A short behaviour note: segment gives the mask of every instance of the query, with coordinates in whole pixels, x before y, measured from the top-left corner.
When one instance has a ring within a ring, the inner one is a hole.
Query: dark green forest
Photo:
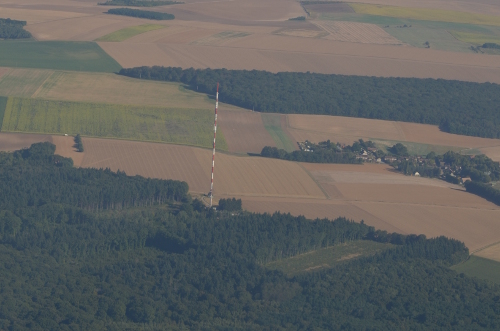
[[[108,1],[101,3],[99,3],[99,5],[110,6],[119,6],[142,7],[150,7],[170,5],[175,4],[180,4],[184,2],[171,1],[155,0],[108,0]]]
[[[467,181],[463,184],[468,192],[475,194],[484,198],[487,200],[492,202],[500,206],[500,190],[494,188],[491,185],[475,181]]]
[[[155,20],[172,20],[176,17],[171,14],[152,11],[148,11],[135,9],[125,8],[117,8],[115,9],[109,9],[106,13],[110,14],[127,16]]]
[[[498,330],[500,326],[500,287],[459,274],[448,267],[468,258],[468,250],[463,243],[443,237],[428,239],[423,236],[389,233],[342,218],[334,220],[310,220],[285,214],[265,214],[218,212],[206,209],[200,201],[190,197],[185,183],[132,177],[106,170],[72,168],[71,160],[54,155],[54,145],[43,143],[22,151],[0,154],[0,330],[132,330],[143,329],[166,330]],[[375,255],[348,261],[330,269],[287,277],[282,272],[265,269],[264,265],[271,261],[354,240],[371,240],[396,245]]]
[[[24,29],[24,25],[25,27],[27,23],[26,21],[12,20],[8,18],[4,19],[0,18],[0,39],[18,39],[31,38],[32,34]]]
[[[190,86],[193,90],[215,95],[216,83],[220,82],[219,94],[220,101],[260,112],[314,114],[331,115],[420,123],[438,125],[442,131],[465,135],[494,138],[500,138],[500,85],[488,83],[475,83],[437,79],[392,78],[333,75],[311,73],[283,72],[275,74],[264,71],[229,70],[225,69],[186,69],[154,66],[156,67],[140,67],[120,70],[120,74],[137,78],[177,82],[181,82]]]

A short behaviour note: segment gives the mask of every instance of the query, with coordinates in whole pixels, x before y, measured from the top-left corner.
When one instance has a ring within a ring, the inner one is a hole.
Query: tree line
[[[147,199],[150,180],[105,170],[72,168],[70,160],[53,155],[53,145],[42,143],[23,151],[0,154],[0,262],[1,306],[0,330],[120,330],[141,328],[179,330],[436,330],[494,330],[500,327],[499,301],[500,287],[460,275],[447,267],[467,259],[469,252],[462,242],[442,237],[429,239],[422,235],[405,235],[377,230],[363,223],[342,218],[311,220],[286,214],[227,213],[207,209],[186,193],[165,202],[138,206],[123,203],[123,208],[101,210],[82,208],[76,199],[62,197],[73,192],[86,192],[89,201],[95,193],[107,191],[110,182],[126,196],[140,195]],[[393,244],[390,248],[368,257],[348,260],[333,268],[308,272],[289,278],[281,272],[265,268],[268,262],[356,240],[371,240]],[[16,181],[21,181],[19,197],[3,195],[3,191]],[[182,182],[162,181],[157,187],[185,186]]]
[[[6,19],[0,18],[0,39],[18,39],[31,38],[32,34],[24,29],[24,25],[25,27],[27,23],[26,21],[12,20],[8,18]]]
[[[477,195],[481,197],[498,205],[500,205],[500,190],[496,189],[490,185],[484,183],[473,181],[466,181],[464,184],[466,191]]]
[[[137,78],[177,82],[181,82],[190,86],[193,90],[214,95],[217,82],[220,82],[219,93],[220,101],[260,112],[333,115],[375,119],[390,120],[438,125],[442,131],[465,135],[494,138],[500,138],[500,114],[497,109],[500,102],[500,85],[488,83],[477,83],[437,79],[397,78],[369,77],[290,72],[273,73],[254,70],[200,69],[153,66],[122,69],[119,74]]]
[[[172,14],[164,13],[151,11],[147,11],[135,9],[125,8],[118,8],[114,9],[109,9],[106,13],[110,14],[127,16],[155,20],[172,20],[176,17]]]

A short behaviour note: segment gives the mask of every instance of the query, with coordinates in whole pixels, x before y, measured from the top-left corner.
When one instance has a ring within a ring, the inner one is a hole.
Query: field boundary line
[[[300,163],[302,162],[294,162],[299,165],[299,167],[305,171],[306,173],[314,182],[320,189],[324,195],[327,200],[332,200],[332,199],[328,194],[325,189],[324,189],[316,178]]]
[[[57,71],[54,71],[43,81],[37,89],[30,97],[31,98],[36,98],[36,97],[40,92],[42,90],[43,86],[56,72]]]
[[[494,246],[498,244],[500,244],[500,241],[496,241],[498,242],[495,242],[491,244],[484,246],[471,252],[470,251],[470,256],[475,254],[488,248]],[[486,259],[490,260],[491,259],[485,258]],[[479,257],[481,256],[476,256]],[[483,258],[485,257],[480,257]]]

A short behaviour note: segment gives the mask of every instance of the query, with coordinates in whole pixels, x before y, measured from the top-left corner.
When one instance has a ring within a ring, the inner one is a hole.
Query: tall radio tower
[[[211,185],[209,194],[210,198],[210,208],[212,207],[213,191],[214,168],[215,150],[216,137],[217,125],[217,121],[218,101],[218,95],[219,83],[217,83],[216,101],[215,108],[214,132],[213,146],[212,163],[211,181]]]

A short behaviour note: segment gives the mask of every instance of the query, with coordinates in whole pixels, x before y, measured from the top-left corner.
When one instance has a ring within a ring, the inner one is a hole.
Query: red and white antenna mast
[[[214,132],[213,146],[212,163],[211,181],[211,185],[209,194],[210,198],[210,208],[212,207],[213,191],[214,168],[215,152],[216,137],[217,125],[217,121],[218,101],[218,95],[219,83],[217,83],[216,101],[215,108]]]

